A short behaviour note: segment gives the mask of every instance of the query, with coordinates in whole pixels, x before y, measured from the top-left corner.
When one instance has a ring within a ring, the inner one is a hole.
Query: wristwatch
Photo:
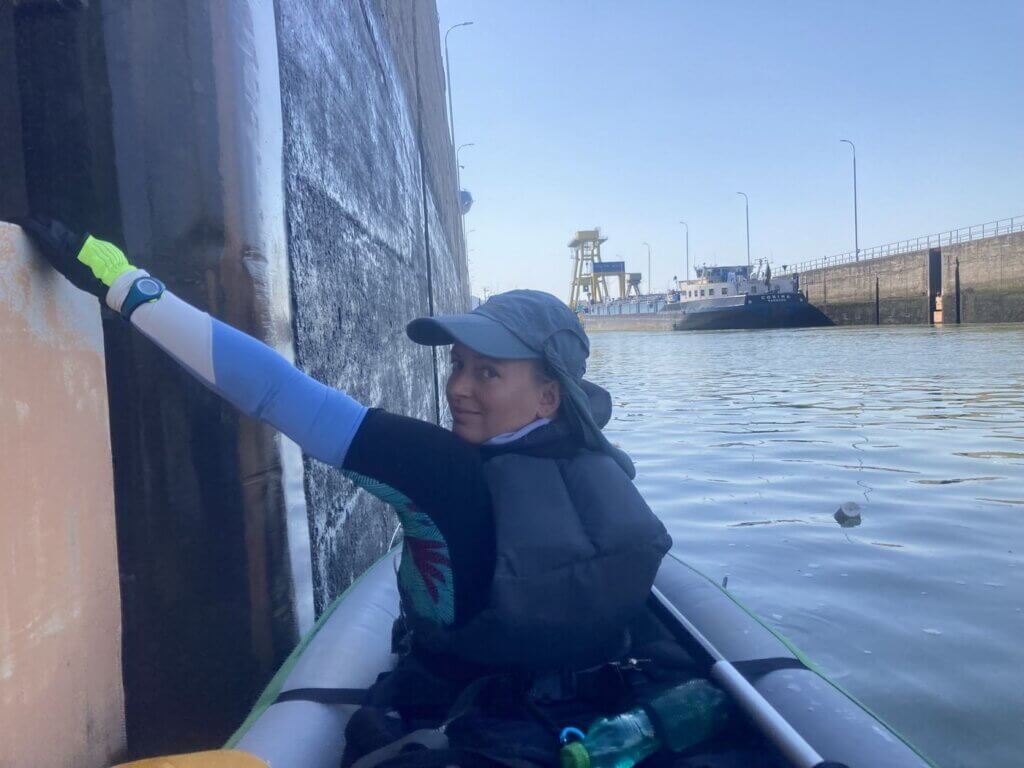
[[[164,284],[158,279],[148,275],[137,278],[132,284],[127,295],[120,308],[120,313],[124,319],[128,320],[135,309],[142,304],[159,299],[165,289]]]

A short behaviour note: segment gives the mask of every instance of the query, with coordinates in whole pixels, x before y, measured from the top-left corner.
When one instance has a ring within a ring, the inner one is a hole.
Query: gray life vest
[[[449,654],[474,663],[527,669],[531,671],[589,667],[616,658],[627,649],[626,626],[643,610],[661,560],[671,546],[671,538],[620,466],[607,454],[583,452],[571,458],[547,458],[511,453],[494,456],[482,465],[492,498],[496,541],[496,565],[489,602],[483,610],[461,627],[450,628],[419,621],[411,625],[417,643],[433,652]]]

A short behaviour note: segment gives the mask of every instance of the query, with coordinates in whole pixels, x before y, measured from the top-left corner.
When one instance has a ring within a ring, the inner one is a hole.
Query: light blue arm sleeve
[[[367,411],[366,407],[343,392],[331,388],[304,374],[263,343],[211,317],[212,326],[212,356],[216,389],[247,414],[272,425],[293,439],[307,454],[339,468]]]
[[[213,318],[167,291],[157,300],[140,306],[131,316],[131,323],[174,358],[201,381],[248,415],[272,425],[297,443],[308,454],[329,464],[340,467],[368,409],[343,392],[330,388],[306,375],[265,344]]]

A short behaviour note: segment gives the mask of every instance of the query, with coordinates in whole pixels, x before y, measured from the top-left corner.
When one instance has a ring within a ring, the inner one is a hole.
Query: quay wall
[[[1024,322],[1024,232],[1010,234],[808,271],[800,273],[800,286],[807,299],[837,324],[902,324]]]
[[[414,316],[466,309],[469,293],[451,144],[448,135],[435,1],[319,3],[308,0],[234,0],[199,5],[189,0],[105,0],[96,3],[0,3],[0,49],[0,163],[0,221],[33,211],[121,244],[135,264],[148,269],[184,300],[263,341],[307,372],[371,405],[444,423],[443,381],[432,354],[405,339],[404,324]],[[227,405],[113,313],[102,314],[120,585],[122,669],[128,758],[218,746],[237,726],[267,680],[314,618],[386,547],[397,523],[382,504],[355,490],[336,470],[306,459],[294,444]],[[85,768],[108,764],[84,752],[62,764]],[[27,628],[0,623],[0,665],[8,638]],[[53,731],[76,726],[58,714],[47,721]],[[17,512],[0,492],[0,516]],[[52,469],[50,453],[32,459]]]

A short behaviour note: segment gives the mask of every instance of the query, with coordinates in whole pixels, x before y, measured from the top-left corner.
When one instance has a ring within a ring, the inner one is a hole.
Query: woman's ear
[[[553,418],[559,409],[561,400],[561,389],[558,380],[548,380],[541,385],[542,388],[540,401],[537,414],[538,418]]]

